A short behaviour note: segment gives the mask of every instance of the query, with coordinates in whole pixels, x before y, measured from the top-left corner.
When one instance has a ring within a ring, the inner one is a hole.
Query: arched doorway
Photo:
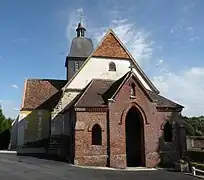
[[[144,126],[142,117],[139,111],[134,107],[132,107],[129,111],[126,117],[125,129],[126,133],[126,157],[127,165],[128,167],[132,167],[145,166],[144,157]]]

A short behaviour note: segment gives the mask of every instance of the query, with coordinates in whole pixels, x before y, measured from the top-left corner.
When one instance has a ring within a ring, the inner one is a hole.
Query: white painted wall
[[[127,73],[129,70],[130,72],[130,61],[125,59],[115,59],[101,58],[91,57],[84,67],[81,69],[79,73],[66,88],[72,88],[83,89],[93,78],[97,79],[106,79],[117,80]],[[144,86],[146,88],[150,90],[152,90],[151,89],[147,83],[145,81],[140,75],[134,67],[133,71]],[[109,71],[109,64],[110,62],[114,62],[116,65],[116,71]]]
[[[79,73],[66,88],[69,89],[83,89],[93,78],[98,79],[104,79],[117,80],[123,76],[129,71],[130,71],[130,61],[126,59],[116,59],[100,58],[92,57],[80,71]],[[62,133],[65,134],[69,134],[70,132],[70,120],[68,114],[63,117],[57,117],[58,111],[59,111],[69,104],[79,93],[80,92],[71,92],[67,91],[61,99],[62,104],[57,108],[59,109],[52,117],[51,131],[51,135],[58,135]],[[147,89],[151,90],[147,83],[145,81],[136,70],[137,69],[133,69],[133,71],[141,82]],[[113,61],[116,65],[116,71],[109,71],[109,63]],[[73,68],[73,66],[70,67]]]
[[[27,125],[26,119],[25,119],[27,115],[25,112],[25,114],[20,112],[18,122],[17,129],[18,127],[17,131],[18,129],[17,142],[17,146],[20,147],[24,145],[25,141],[24,137],[25,131],[25,129]]]
[[[18,118],[20,117],[18,117],[12,122],[11,137],[11,143],[10,148],[12,149],[16,149],[17,147],[17,142],[18,138],[17,140],[18,134]]]

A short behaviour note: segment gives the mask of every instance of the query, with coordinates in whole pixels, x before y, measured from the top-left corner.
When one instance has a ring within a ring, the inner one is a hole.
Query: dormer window
[[[114,62],[110,62],[109,65],[109,71],[116,71],[116,66]]]

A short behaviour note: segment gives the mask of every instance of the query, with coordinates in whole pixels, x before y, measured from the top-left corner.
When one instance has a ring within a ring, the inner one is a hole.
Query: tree
[[[11,128],[12,120],[13,119],[9,118],[8,119],[4,116],[1,106],[0,107],[0,133],[6,130]]]
[[[5,127],[5,119],[6,119],[4,115],[3,114],[1,107],[0,108],[0,133],[4,131],[5,130],[4,125]]]
[[[189,117],[183,116],[185,117],[182,117],[184,121],[185,129],[187,134],[191,136],[203,136],[204,134],[204,116],[194,117]]]
[[[12,119],[10,118],[6,118],[4,115],[2,111],[1,106],[0,107],[0,149],[8,149],[10,141],[11,135],[10,128],[11,130]]]

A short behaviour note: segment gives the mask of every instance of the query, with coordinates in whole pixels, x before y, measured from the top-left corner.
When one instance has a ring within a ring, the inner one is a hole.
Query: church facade
[[[113,31],[109,30],[94,50],[92,40],[85,37],[85,29],[80,22],[77,28],[77,35],[72,42],[69,55],[66,58],[65,66],[67,69],[67,80],[35,79],[26,79],[21,111],[19,117],[18,142],[18,146],[22,148],[33,142],[41,142],[49,155],[57,156],[74,164],[79,165],[107,166],[111,167],[124,168],[128,166],[139,166],[154,167],[160,164],[171,164],[179,160],[185,152],[185,132],[181,118],[182,106],[160,95],[158,90],[152,83],[142,70],[123,44]],[[32,146],[40,147],[39,143]]]

